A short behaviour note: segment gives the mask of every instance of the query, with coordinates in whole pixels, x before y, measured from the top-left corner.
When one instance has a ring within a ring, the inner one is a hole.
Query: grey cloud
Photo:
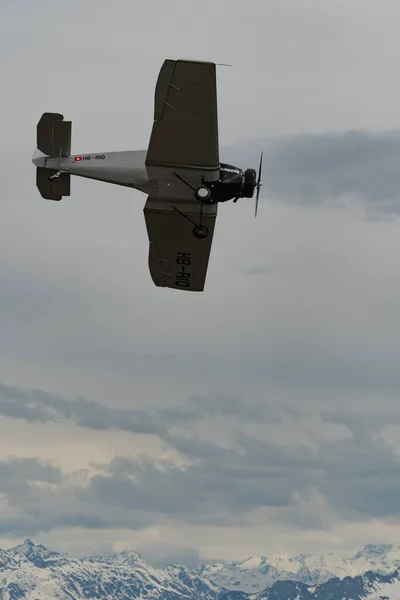
[[[151,521],[146,511],[127,509],[114,501],[107,505],[82,493],[82,488],[68,478],[64,478],[59,484],[49,487],[37,486],[28,481],[21,481],[18,487],[10,487],[4,491],[4,498],[8,501],[9,509],[3,507],[0,516],[0,532],[16,534],[24,533],[32,535],[61,528],[109,529],[122,527],[133,530],[142,528],[150,525]]]
[[[184,469],[166,464],[157,466],[147,459],[133,461],[115,458],[108,468],[110,474],[95,476],[90,483],[91,496],[104,503],[133,508],[141,508],[194,522],[215,522],[216,518],[223,522],[223,515],[228,522],[242,517],[245,511],[262,506],[290,506],[295,491],[307,488],[309,476],[306,469],[312,469],[314,458],[303,451],[302,457],[297,450],[278,449],[269,444],[255,441],[243,436],[236,439],[233,448],[223,448],[214,443],[205,442],[194,435],[187,438],[169,436],[167,442],[193,463]]]
[[[314,526],[326,527],[320,514],[316,520],[303,511],[295,512],[298,502],[311,502],[314,492],[322,494],[328,507],[344,518],[355,520],[376,517],[387,519],[399,516],[400,480],[400,462],[390,446],[376,435],[388,424],[400,421],[399,410],[380,412],[375,408],[359,413],[355,409],[344,411],[341,406],[326,410],[322,404],[318,410],[324,424],[345,425],[351,434],[345,439],[330,441],[322,436],[317,448],[288,441],[280,443],[260,440],[244,433],[241,425],[248,423],[273,423],[277,427],[282,426],[286,419],[313,415],[304,405],[295,407],[270,401],[257,401],[227,394],[215,394],[209,397],[192,395],[185,406],[154,410],[141,416],[144,423],[159,423],[156,429],[136,425],[137,411],[114,411],[85,400],[71,401],[40,391],[23,391],[2,385],[0,389],[3,401],[15,400],[21,417],[24,408],[40,407],[48,421],[68,418],[83,426],[101,429],[116,427],[137,433],[150,430],[159,435],[166,447],[174,449],[185,459],[187,466],[179,467],[169,460],[157,461],[145,457],[134,459],[122,456],[115,456],[108,465],[96,465],[98,473],[89,477],[87,486],[75,485],[73,476],[63,480],[57,467],[40,463],[32,459],[13,459],[0,464],[0,488],[19,515],[5,515],[0,522],[0,531],[14,532],[25,530],[31,534],[59,527],[83,527],[97,529],[124,527],[128,529],[140,528],[157,521],[164,515],[170,519],[193,524],[226,526],[244,524],[254,511],[260,508],[279,509],[279,518],[284,521],[286,510],[289,521],[301,527]],[[213,441],[205,441],[193,429],[201,419],[220,416],[238,418],[233,421],[227,420],[224,425],[230,433],[231,441],[228,447],[218,444],[218,433]],[[185,436],[172,433],[176,424],[185,426]],[[37,487],[35,481],[52,484],[52,489]],[[123,413],[125,424],[119,420]]]
[[[239,452],[220,449],[215,445],[205,444],[203,453],[198,439],[196,450],[190,454],[197,454],[196,464],[182,470],[169,463],[156,464],[149,459],[133,460],[116,458],[108,465],[104,465],[107,474],[91,476],[88,487],[76,486],[70,477],[49,489],[38,487],[26,480],[23,494],[15,494],[12,488],[3,490],[19,517],[0,515],[0,531],[18,533],[21,529],[34,533],[64,526],[73,527],[100,528],[123,527],[128,529],[141,528],[154,523],[166,516],[170,519],[195,524],[226,526],[243,522],[245,512],[261,505],[287,505],[290,499],[290,492],[299,480],[294,471],[283,476],[278,474],[275,467],[262,466],[260,460],[256,467],[251,465],[252,455],[239,459]]]
[[[24,515],[22,522],[27,528],[34,515],[37,530],[48,530],[56,526],[78,526],[92,528],[119,527],[138,528],[166,513],[171,518],[199,524],[227,524],[241,522],[252,510],[262,507],[277,507],[291,509],[291,521],[295,519],[296,497],[309,501],[314,490],[321,492],[331,507],[348,518],[361,518],[366,515],[387,518],[398,515],[397,502],[400,495],[400,464],[391,447],[375,436],[387,424],[400,421],[400,412],[364,412],[321,409],[321,416],[328,423],[347,426],[351,434],[349,439],[331,442],[325,441],[316,449],[293,443],[280,444],[259,440],[244,434],[239,425],[231,424],[232,447],[223,447],[216,441],[206,441],[190,429],[201,419],[220,415],[239,417],[240,423],[263,422],[281,425],[287,417],[304,417],[307,413],[305,406],[293,407],[266,402],[247,401],[245,397],[217,394],[213,396],[192,396],[185,407],[139,414],[144,423],[158,423],[157,428],[137,426],[137,411],[114,411],[84,400],[71,401],[39,391],[26,392],[2,385],[0,389],[3,403],[15,399],[19,417],[38,419],[30,413],[32,406],[40,407],[42,420],[73,419],[78,425],[100,429],[114,427],[135,432],[151,431],[158,434],[166,446],[175,450],[190,463],[182,469],[169,461],[155,462],[147,458],[133,459],[117,456],[107,465],[96,465],[107,472],[90,477],[88,488],[75,487],[72,480],[62,481],[59,469],[32,459],[13,459],[0,464],[0,489]],[[47,482],[64,488],[50,492],[35,488],[33,481]],[[176,424],[187,424],[186,436],[172,434],[169,429]],[[15,529],[16,521],[7,517],[0,527]]]
[[[162,296],[149,284],[146,262],[147,248],[142,225],[134,223],[135,232],[124,230],[120,237],[140,240],[129,252],[129,259],[120,270],[136,270],[129,261],[140,251],[140,284],[135,279],[135,288],[121,280],[115,287],[113,277],[101,279],[106,258],[110,259],[118,242],[111,240],[104,255],[86,244],[87,230],[74,231],[78,243],[65,234],[63,245],[67,258],[59,268],[60,255],[55,259],[50,273],[46,274],[42,258],[32,261],[31,277],[25,281],[27,270],[18,263],[10,265],[3,251],[5,288],[1,301],[0,322],[3,336],[0,351],[1,362],[23,372],[26,361],[48,372],[48,386],[64,371],[66,380],[89,379],[89,371],[98,375],[90,378],[92,387],[104,377],[140,378],[142,382],[164,380],[167,385],[207,381],[223,389],[227,381],[232,389],[243,385],[246,378],[252,386],[273,383],[296,385],[302,387],[316,384],[330,386],[398,387],[400,383],[396,354],[398,342],[393,342],[394,352],[389,348],[383,326],[390,311],[383,311],[375,288],[363,297],[354,298],[351,285],[345,278],[337,277],[337,288],[346,289],[350,298],[343,297],[331,305],[321,290],[329,283],[328,268],[322,276],[314,275],[320,289],[313,289],[315,282],[304,283],[304,270],[309,277],[318,262],[317,254],[304,254],[304,264],[298,266],[290,288],[284,276],[273,282],[275,292],[270,294],[269,313],[265,311],[264,299],[269,296],[268,281],[259,271],[263,251],[267,256],[279,253],[277,238],[266,251],[260,238],[260,247],[249,252],[249,270],[259,272],[259,277],[243,276],[243,282],[230,272],[232,287],[225,297],[216,279],[210,279],[210,290],[200,299],[183,300],[175,296]],[[310,157],[301,167],[292,164],[299,153],[319,157],[327,146],[326,155],[336,157],[334,182],[350,191],[355,189],[356,179],[348,186],[349,176],[343,173],[348,169],[353,172],[349,156],[370,139],[380,139],[379,135],[357,134],[361,141],[358,145],[348,140],[353,134],[328,135],[324,146],[324,135],[270,141],[266,153],[264,182],[265,202],[269,194],[282,195],[288,185],[288,201],[295,202],[299,188],[298,178],[304,177],[311,191],[302,202],[307,203],[309,197],[317,205],[326,186],[324,177],[331,177],[330,171],[313,172]],[[141,421],[145,430],[160,432],[155,416],[124,414],[112,415],[77,402],[73,418],[101,429],[106,420],[127,423],[128,430],[134,430]],[[366,326],[359,321],[345,324],[343,336],[336,348],[332,348],[330,330],[335,328],[334,322],[347,314],[348,301],[359,301],[361,308],[376,298],[379,314]],[[302,310],[306,310],[320,296],[319,310],[325,311],[329,328],[317,328],[310,309],[304,320],[304,331],[292,333],[297,340],[291,339],[287,323],[293,332],[303,318],[293,319],[292,314],[299,310],[298,293],[303,295]],[[3,414],[24,413],[28,419],[45,421],[53,418],[46,407],[2,403]],[[379,330],[376,346],[371,349],[365,344],[350,353],[345,350],[347,338],[357,341],[370,328]],[[50,217],[55,212],[38,202],[36,227],[43,218],[50,219],[50,233],[65,219]],[[78,223],[81,211],[93,211],[89,205],[78,200],[63,209]],[[174,336],[165,335],[165,313],[179,316],[181,326]],[[397,293],[395,280],[386,272],[381,280],[386,287],[386,296],[392,297]],[[194,311],[200,310],[200,302],[209,316],[199,327],[193,319]],[[252,303],[251,315],[241,288],[248,289],[249,298],[259,294],[259,303]],[[289,255],[274,268],[293,270],[293,255]],[[395,162],[397,158],[388,159],[390,152],[397,153],[397,137],[388,135],[396,141],[384,154],[384,162]],[[360,158],[354,160],[361,169],[373,153],[360,151]],[[150,319],[146,293],[156,307],[161,302],[164,311],[155,310]],[[109,199],[109,191],[99,187],[103,211]],[[355,241],[354,247],[349,247],[350,264],[360,249]],[[120,256],[114,254],[109,266],[115,274]],[[249,150],[235,149],[243,165]],[[94,282],[96,273],[104,284],[99,294]],[[340,162],[340,149],[348,147],[345,162]],[[225,273],[227,262],[215,267],[214,272]],[[30,240],[38,252],[43,250],[35,237]],[[121,220],[128,222],[128,212],[124,204]],[[379,145],[372,144],[377,160],[379,170]],[[104,221],[99,238],[106,239]],[[257,345],[256,337],[264,332],[263,340]],[[214,249],[217,256],[222,252],[222,244]],[[193,338],[199,352],[193,354]],[[365,280],[358,270],[353,276]],[[57,414],[62,415],[62,407],[56,407]],[[232,252],[237,237],[232,237]],[[221,347],[226,336],[226,349]],[[292,238],[293,230],[285,233]],[[118,300],[109,296],[113,291]],[[185,334],[192,330],[193,337]]]
[[[170,521],[197,525],[217,526],[246,525],[256,509],[266,508],[279,510],[279,519],[284,522],[286,511],[287,521],[300,527],[328,527],[321,514],[315,518],[303,509],[296,512],[299,503],[312,503],[314,493],[322,494],[328,510],[344,519],[359,520],[370,518],[392,519],[400,516],[400,460],[389,445],[371,435],[372,427],[338,442],[323,439],[316,448],[297,443],[280,444],[257,440],[236,430],[230,448],[223,448],[215,442],[207,442],[189,431],[187,437],[168,435],[165,441],[189,462],[185,468],[165,460],[155,462],[148,458],[133,459],[117,456],[109,463],[101,466],[103,472],[91,476],[86,486],[76,485],[73,476],[60,481],[58,473],[38,470],[35,476],[53,482],[52,489],[44,489],[30,481],[31,473],[28,463],[20,463],[19,482],[24,484],[25,494],[16,494],[12,486],[3,486],[3,492],[19,515],[18,520],[13,514],[0,516],[0,531],[16,532],[23,526],[28,532],[48,531],[56,527],[117,528],[135,529],[158,523],[167,517]],[[8,465],[4,473],[9,477],[11,471]]]
[[[0,485],[4,485],[4,483],[15,481],[31,481],[53,483],[60,483],[61,479],[61,473],[59,468],[51,464],[45,463],[33,458],[25,458],[9,457],[11,458],[1,461],[0,462]]]
[[[243,516],[246,512],[259,507],[279,507],[292,509],[295,505],[295,496],[310,501],[315,490],[324,495],[329,506],[344,517],[362,518],[369,517],[394,517],[400,515],[397,501],[400,493],[400,461],[391,448],[381,440],[374,439],[367,429],[362,436],[356,436],[344,441],[325,442],[316,450],[296,444],[290,444],[281,447],[242,436],[236,439],[232,448],[226,450],[193,437],[169,439],[170,443],[184,455],[193,460],[193,465],[184,471],[177,471],[174,467],[165,473],[145,462],[137,463],[129,469],[129,473],[135,472],[138,479],[137,487],[130,479],[128,495],[132,504],[144,503],[148,510],[165,511],[170,515],[179,509],[180,515],[192,522],[188,509],[192,510],[194,521],[199,522],[199,514],[206,508],[214,519],[219,510],[229,514],[233,523],[236,514]],[[101,478],[102,484],[112,487],[111,481]],[[301,523],[302,517],[300,513],[297,520]],[[208,522],[205,515],[202,522]],[[163,501],[156,500],[162,495]],[[120,470],[119,477],[124,478]]]
[[[326,498],[329,505],[349,519],[371,518],[387,518],[400,516],[400,460],[390,445],[379,433],[386,424],[399,422],[399,413],[395,410],[393,415],[389,412],[383,414],[377,410],[353,412],[348,414],[344,411],[335,415],[324,410],[325,417],[332,422],[343,424],[349,428],[352,434],[350,438],[342,440],[340,444],[327,443],[321,450],[321,457],[325,463],[324,470],[325,475],[320,485],[320,491]]]
[[[258,148],[265,147],[265,152],[263,168],[264,198],[276,197],[287,202],[318,206],[325,200],[340,200],[343,196],[355,195],[370,203],[375,210],[398,214],[400,209],[400,131],[396,130],[382,133],[372,133],[364,131],[352,131],[324,134],[288,136],[282,138],[257,140],[247,143],[246,158],[253,163],[256,159]],[[235,161],[243,160],[238,149],[226,149]]]
[[[400,407],[398,406],[397,399],[393,399],[393,403],[381,400],[378,407],[360,409],[356,410],[352,407],[340,411],[326,410],[321,411],[322,418],[328,422],[348,427],[354,438],[363,437],[367,434],[378,433],[386,426],[391,425],[395,425],[400,423]]]
[[[0,462],[0,493],[4,495],[8,500],[13,508],[18,509],[22,498],[26,501],[37,483],[54,485],[61,484],[62,478],[60,469],[56,466],[42,462],[34,458],[20,458],[12,457]],[[3,518],[0,518],[0,530],[7,531],[22,531],[24,526],[29,523],[30,518],[25,514],[22,508],[16,519],[13,514],[11,515],[3,514]]]
[[[245,268],[245,272],[255,275],[267,275],[275,273],[277,273],[277,271],[274,267],[268,266],[257,266],[246,269]]]
[[[96,402],[83,399],[70,400],[38,390],[22,391],[0,383],[0,413],[7,417],[20,418],[30,421],[50,421],[55,422],[68,419],[80,426],[99,430],[103,430],[116,428],[120,430],[146,434],[163,434],[165,427],[156,414],[149,411],[108,408]]]
[[[38,421],[43,422],[51,420],[54,420],[53,415],[49,414],[43,407],[37,406],[31,406],[23,401],[22,402],[14,398],[10,399],[9,397],[0,397],[0,413],[5,416],[17,419],[23,419],[32,422]]]
[[[165,438],[171,426],[178,425],[192,424],[207,418],[218,416],[230,416],[250,422],[274,422],[281,421],[284,415],[298,416],[299,410],[285,402],[277,402],[255,400],[239,395],[216,393],[208,396],[191,394],[184,405],[167,408],[150,407],[146,410],[138,409],[133,410],[107,407],[97,402],[83,398],[75,399],[68,399],[39,390],[23,390],[0,383],[0,414],[17,419],[23,419],[27,421],[56,422],[63,420],[69,420],[82,427],[98,430],[116,429],[133,433],[152,434]]]
[[[201,563],[201,558],[197,549],[187,546],[172,545],[172,544],[156,542],[158,543],[142,544],[136,548],[137,552],[147,561],[154,566],[158,568],[163,568],[169,565],[184,565],[190,568],[194,568]]]
[[[261,401],[244,394],[237,394],[237,395],[218,392],[210,395],[199,395],[193,394],[189,396],[185,405],[163,410],[162,408],[157,412],[165,418],[168,423],[177,424],[188,422],[194,422],[205,418],[216,417],[234,417],[239,419],[243,419],[247,422],[281,422],[284,415],[298,416],[300,412],[297,408],[284,401],[279,402],[263,399]]]
[[[332,464],[327,471],[327,476],[321,488],[322,493],[326,496],[330,505],[347,517],[358,515],[362,517],[375,518],[400,517],[400,463],[398,458],[394,456],[392,450],[380,441],[374,441],[368,437],[363,444],[359,443],[351,446],[347,443],[342,444],[341,452],[336,451],[336,464]]]

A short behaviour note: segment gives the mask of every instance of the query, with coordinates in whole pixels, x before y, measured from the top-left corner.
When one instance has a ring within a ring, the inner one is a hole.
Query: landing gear
[[[62,153],[63,149],[61,147],[59,150],[59,163],[58,170],[54,173],[48,177],[49,182],[50,181],[53,181],[60,177],[61,173],[61,167]]]
[[[200,216],[199,223],[197,223],[190,217],[183,212],[179,210],[176,206],[171,205],[171,208],[174,210],[193,225],[192,233],[194,237],[198,239],[202,239],[206,238],[209,234],[209,230],[206,226],[202,224],[202,203],[200,209]]]
[[[215,202],[210,188],[205,186],[203,180],[201,187],[195,188],[177,173],[173,174],[188,187],[192,190],[195,198],[200,204],[199,224],[197,224],[189,217],[183,213],[176,207],[171,207],[194,225],[192,232],[193,236],[199,239],[205,239],[209,234],[209,229],[202,223],[203,217],[203,205]]]
[[[49,181],[53,181],[58,178],[61,174],[61,171],[60,170],[55,173],[49,176],[48,179]]]
[[[207,227],[201,224],[195,226],[192,231],[194,237],[201,239],[205,238],[209,235],[209,231]]]
[[[195,237],[199,239],[204,239],[209,235],[209,231],[207,227],[202,223],[203,217],[203,208],[204,204],[209,204],[213,202],[212,193],[209,188],[202,185],[201,187],[195,190],[194,195],[196,199],[200,202],[199,224],[193,228],[192,232]]]

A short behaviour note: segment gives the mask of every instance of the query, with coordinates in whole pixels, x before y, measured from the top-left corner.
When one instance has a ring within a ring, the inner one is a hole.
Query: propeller
[[[257,214],[259,199],[260,190],[262,186],[261,179],[262,166],[263,158],[263,152],[261,152],[260,162],[259,167],[258,179],[256,185],[257,190],[255,208],[255,216],[256,218]]]

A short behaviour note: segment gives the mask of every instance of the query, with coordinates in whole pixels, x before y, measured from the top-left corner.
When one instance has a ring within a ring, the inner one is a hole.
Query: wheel
[[[201,201],[202,202],[210,202],[212,198],[212,195],[210,189],[204,186],[201,187],[197,189],[196,189],[194,194],[197,200]]]
[[[209,232],[208,228],[206,226],[202,225],[197,225],[199,226],[195,226],[192,231],[193,235],[197,238],[205,238],[208,236]]]

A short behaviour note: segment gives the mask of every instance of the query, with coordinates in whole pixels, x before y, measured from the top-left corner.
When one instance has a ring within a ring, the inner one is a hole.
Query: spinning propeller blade
[[[261,154],[259,168],[258,178],[256,186],[257,190],[255,208],[255,218],[257,215],[258,205],[259,199],[260,189],[262,185],[261,182],[262,163],[263,161],[263,152],[261,152]]]

